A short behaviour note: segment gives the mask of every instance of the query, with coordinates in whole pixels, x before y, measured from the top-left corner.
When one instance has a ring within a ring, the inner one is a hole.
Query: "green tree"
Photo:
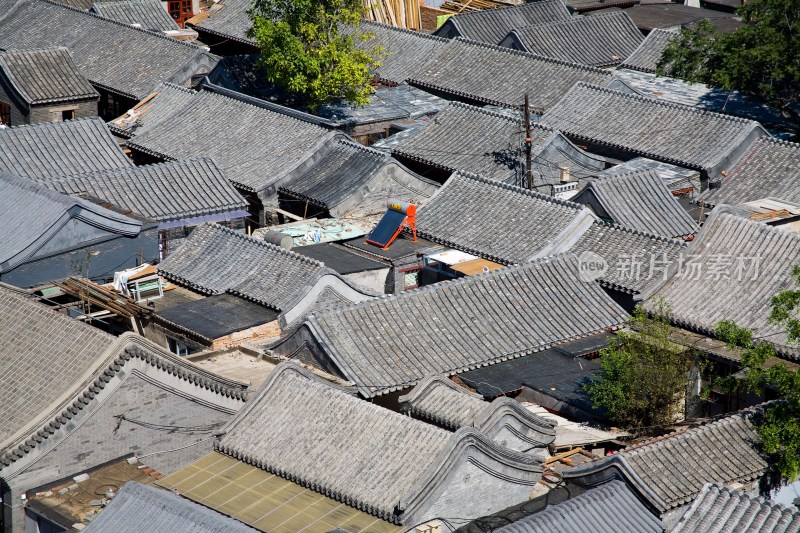
[[[741,327],[730,321],[721,321],[715,328],[717,336],[731,345],[741,349],[741,364],[747,371],[744,379],[734,387],[763,394],[765,387],[773,388],[779,400],[769,404],[762,410],[761,415],[756,421],[756,427],[761,439],[763,450],[774,465],[780,478],[792,482],[800,476],[800,373],[778,360],[774,346],[755,338],[749,329]],[[789,289],[773,297],[770,321],[775,324],[784,326],[790,343],[800,343],[800,321],[797,316],[800,303],[800,289]],[[795,266],[791,271],[796,283],[800,287],[800,267]]]
[[[365,43],[374,36],[358,31],[364,8],[361,0],[256,0],[249,12],[252,23],[247,35],[256,42],[261,50],[259,64],[268,80],[292,93],[304,96],[308,107],[315,111],[322,103],[337,99],[344,99],[356,105],[365,105],[372,90],[371,83],[372,73],[379,65],[380,47],[368,48]]]
[[[615,343],[601,351],[601,373],[584,387],[594,408],[605,409],[611,421],[628,431],[639,434],[651,434],[674,422],[677,415],[681,415],[683,396],[689,383],[689,374],[697,362],[692,351],[669,340],[671,329],[666,306],[662,305],[651,319],[641,308],[636,308],[630,319],[628,330],[619,332]]]
[[[731,33],[721,35],[709,21],[701,21],[694,30],[685,30],[666,47],[659,63],[657,73],[661,75],[666,74],[692,82],[700,82],[730,91],[735,90],[780,109],[785,118],[795,123],[795,135],[800,134],[800,117],[797,112],[800,101],[800,0],[750,0],[737,11],[742,20],[741,26]]]

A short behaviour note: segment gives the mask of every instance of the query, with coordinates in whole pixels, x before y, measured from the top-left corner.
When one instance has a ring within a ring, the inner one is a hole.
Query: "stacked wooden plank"
[[[419,4],[420,0],[363,0],[367,8],[366,19],[406,29],[420,30],[420,13]]]

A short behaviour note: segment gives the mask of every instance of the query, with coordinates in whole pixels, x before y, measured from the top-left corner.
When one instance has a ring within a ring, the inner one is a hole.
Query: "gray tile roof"
[[[729,532],[792,533],[800,530],[800,514],[797,510],[773,503],[761,497],[750,496],[739,490],[732,490],[713,484],[706,484],[687,511],[673,527],[669,529],[669,533],[718,533]]]
[[[97,118],[90,118],[56,123],[45,123],[0,129],[0,170],[12,173],[35,180],[41,180],[98,171],[133,167],[131,160],[125,156],[101,119]]]
[[[326,137],[336,135],[321,127],[238,99],[206,91],[198,92],[183,106],[173,108],[173,113],[155,125],[150,125],[128,142],[130,147],[155,156],[174,160],[205,156],[212,157],[230,180],[243,188],[254,191],[263,191],[293,166],[309,155]],[[243,142],[244,138],[258,142]]]
[[[490,44],[499,44],[509,32],[517,28],[557,21],[570,19],[570,14],[564,3],[559,0],[540,0],[533,2],[528,2],[517,6],[495,9],[487,9],[451,16],[436,33],[443,36],[450,37],[459,36]]]
[[[490,423],[495,422],[504,415],[495,414],[503,410],[531,429],[533,434],[528,436],[529,443],[544,447],[552,443],[556,437],[555,423],[535,415],[516,401],[506,397],[497,398],[494,402],[486,402],[481,395],[471,392],[455,383],[450,379],[440,375],[432,375],[423,379],[409,392],[398,399],[403,411],[418,417],[425,419],[454,431],[462,427],[474,427],[485,433]]]
[[[692,187],[695,191],[699,191],[701,187],[701,177],[699,171],[688,169],[674,165],[642,157],[638,157],[610,167],[602,172],[597,174],[598,177],[615,175],[615,174],[635,172],[649,170],[655,171],[670,191],[675,191]]]
[[[159,31],[179,30],[179,28],[175,21],[164,8],[160,0],[125,0],[121,1],[102,2],[93,4],[91,10],[100,16],[130,25],[137,24],[146,30]]]
[[[363,400],[336,386],[322,380],[294,363],[284,362],[272,372],[258,393],[228,426],[217,447],[220,451],[389,521],[401,523],[421,504],[429,503],[428,489],[441,482],[459,461],[470,455],[465,445],[497,454],[501,462],[512,467],[517,476],[537,481],[541,474],[541,467],[535,459],[498,447],[474,430],[465,427],[454,434]]]
[[[49,412],[54,408],[52,404],[71,390],[96,361],[115,341],[115,337],[35,302],[23,295],[0,287],[0,374],[3,384],[0,388],[0,457],[19,436],[18,432],[27,428],[30,422]]]
[[[539,56],[502,47],[466,40],[459,37],[449,42],[445,48],[424,65],[420,65],[408,79],[411,84],[461,100],[510,107],[522,107],[525,93],[529,93],[529,105],[533,113],[541,113],[552,106],[578,81],[603,84],[610,79],[611,73],[596,68]]]
[[[226,0],[215,5],[216,9],[210,11],[208,17],[194,24],[189,25],[217,36],[255,46],[255,42],[247,37],[246,32],[253,25],[247,13],[252,6],[251,0]]]
[[[643,42],[643,36],[624,10],[596,16],[576,18],[514,29],[502,42],[503,46],[511,46],[524,51],[540,55],[597,67],[607,67],[616,65],[631,54]]]
[[[185,533],[255,533],[257,530],[199,504],[190,501],[171,491],[130,481],[121,487],[114,499],[82,530],[87,533],[101,533],[111,531],[118,533],[140,533],[146,531],[171,531]]]
[[[583,206],[531,191],[474,175],[455,173],[417,213],[417,230],[419,235],[438,243],[505,264],[519,263],[551,254],[554,245],[579,234],[595,220],[590,211]]]
[[[649,233],[602,222],[597,222],[587,229],[569,250],[581,257],[587,252],[598,255],[605,260],[609,269],[597,278],[601,285],[619,291],[634,294],[642,293],[650,286],[663,279],[665,269],[676,262],[686,251],[686,242],[659,236]]]
[[[661,298],[670,306],[671,320],[682,327],[705,334],[713,334],[715,326],[720,320],[731,320],[742,326],[754,330],[756,335],[774,344],[780,353],[791,358],[798,358],[798,348],[789,345],[784,327],[769,322],[772,296],[795,285],[789,273],[793,265],[800,264],[800,234],[743,218],[728,206],[719,205],[705,222],[702,230],[689,247],[683,265],[671,265],[669,280],[649,292],[644,305],[647,309],[653,308]]]
[[[199,158],[194,160],[172,162],[106,171],[43,182],[49,188],[71,195],[86,195],[104,200],[118,207],[128,209],[149,219],[161,222],[192,219],[196,217],[245,211],[248,205],[246,201],[227,179],[211,158]]]
[[[211,70],[218,58],[195,45],[178,41],[159,34],[143,30],[48,0],[23,0],[5,17],[0,20],[0,48],[9,49],[42,48],[62,45],[69,49],[73,60],[82,74],[94,85],[134,99],[143,99],[159,82],[170,81],[180,84],[188,84],[192,75]]]
[[[15,92],[29,105],[44,104],[86,99],[96,99],[100,96],[78,70],[65,47],[43,49],[8,51],[0,51],[0,70]]]
[[[700,228],[697,224],[666,187],[657,172],[647,169],[592,180],[572,201],[591,206],[601,218],[607,219],[611,222],[630,228],[670,238],[677,238],[693,234]]]
[[[150,374],[165,389],[174,390],[177,385],[182,396],[210,408],[207,413],[217,416],[216,424],[227,419],[242,406],[246,397],[246,386],[203,369],[133,333],[126,333],[117,338],[111,337],[111,344],[101,348],[86,343],[90,340],[85,331],[68,325],[74,323],[84,328],[101,333],[92,326],[71,319],[47,306],[23,300],[2,303],[5,315],[0,321],[3,327],[1,331],[0,350],[11,353],[0,358],[4,378],[14,380],[10,391],[21,398],[4,402],[1,419],[14,419],[11,425],[4,424],[3,429],[10,428],[10,438],[0,433],[0,471],[9,466],[12,473],[25,466],[29,454],[36,460],[56,447],[75,430],[75,419],[82,423],[99,409],[99,395],[114,378],[125,379],[131,371],[153,366],[157,371]],[[165,471],[184,466],[179,464],[184,458],[183,454],[152,459]],[[26,366],[17,364],[21,353],[25,353]],[[160,435],[148,444],[154,447],[162,440]],[[16,403],[27,400],[33,403],[18,408]],[[83,470],[97,466],[84,462]],[[53,357],[56,344],[59,348],[59,357]],[[58,375],[58,386],[54,386],[53,375]],[[17,368],[4,368],[12,362]],[[35,404],[40,409],[35,412],[31,410]],[[5,311],[12,304],[15,309]],[[22,460],[20,468],[14,465]],[[22,319],[14,315],[25,314]],[[158,453],[164,451],[159,444]]]
[[[522,147],[524,139],[524,129],[521,116],[517,118],[501,113],[457,102],[452,102],[424,126],[395,145],[393,151],[395,155],[451,172],[459,170],[516,184],[520,184],[524,174],[525,156]],[[583,177],[597,173],[604,168],[604,160],[600,157],[587,154],[576,147],[556,131],[541,125],[533,124],[531,130],[534,185],[559,182],[560,165],[570,166],[572,176]]]
[[[405,84],[395,86],[379,85],[369,98],[370,102],[363,107],[353,108],[349,102],[341,101],[322,105],[315,114],[327,119],[338,127],[351,127],[359,125],[394,120],[417,120],[428,115],[433,115],[447,106],[448,101],[415,87]]]
[[[438,188],[439,184],[409,171],[386,153],[368,148],[348,140],[337,140],[331,142],[314,155],[313,161],[306,165],[279,186],[278,191],[283,195],[293,197],[328,210],[332,217],[341,217],[353,212],[369,214],[384,213],[388,199],[397,199],[418,205],[425,202]]]
[[[382,81],[397,84],[402,83],[428,61],[439,54],[447,45],[449,40],[431,35],[369,21],[362,21],[358,29],[350,29],[345,31],[373,34],[374,38],[357,44],[358,47],[367,50],[380,46],[383,50],[383,56],[380,61],[381,65],[376,71]]]
[[[621,63],[620,67],[650,73],[655,73],[659,61],[664,50],[668,44],[670,39],[675,37],[679,34],[674,31],[659,29],[653,29],[639,46]]]
[[[390,158],[387,154],[368,148],[349,140],[340,140],[333,143],[324,153],[318,161],[280,186],[278,190],[306,199],[318,205],[329,209],[334,207],[358,191],[386,165]]]
[[[718,188],[709,189],[701,195],[700,202],[710,206],[727,203],[738,204],[769,197],[773,197],[792,202],[800,202],[800,145],[768,138],[755,141],[737,163],[718,184]]]
[[[38,183],[4,172],[0,172],[0,265],[0,272],[6,272],[15,268],[46,248],[50,240],[74,219],[83,221],[109,234],[133,237],[138,235],[142,226],[141,222],[87,201],[50,190]],[[55,249],[50,248],[50,252],[68,249],[82,242],[86,242],[87,237],[76,231],[68,231]]]
[[[332,312],[310,317],[295,335],[311,335],[317,342],[321,358],[327,358],[348,379],[356,383],[362,395],[369,397],[407,388],[431,373],[451,374],[536,352],[554,344],[616,326],[625,321],[627,314],[603,292],[597,284],[579,282],[577,259],[571,256],[561,256],[423,288],[361,303]],[[290,338],[274,347],[280,353],[291,346]],[[544,315],[540,312],[544,307],[549,311]]]
[[[628,94],[579,82],[541,118],[541,122],[561,131],[571,138],[703,171],[712,176],[738,156],[746,145],[756,137],[768,135],[757,122],[727,116],[652,98]]]
[[[205,224],[196,228],[179,248],[159,264],[159,272],[169,280],[205,294],[220,294],[226,291],[280,311],[285,311],[300,298],[324,275],[340,276],[320,262],[216,224]]]
[[[749,418],[750,412],[740,412],[701,426],[650,440],[642,444],[625,449],[613,455],[565,471],[562,476],[569,482],[580,482],[616,472],[617,479],[622,479],[643,498],[661,513],[691,502],[708,482],[725,484],[750,482],[760,477],[767,470],[767,464],[757,451],[758,435]]]
[[[133,117],[126,115],[113,120],[108,123],[109,127],[115,134],[127,138],[133,137],[151,128],[155,127],[163,121],[171,116],[175,109],[185,106],[197,92],[171,83],[162,83],[157,86],[149,96],[153,96],[144,103]]]
[[[557,505],[552,505],[539,512],[497,529],[495,533],[617,533],[621,531],[641,533],[662,533],[663,525],[638,499],[621,481],[611,481],[603,485]]]

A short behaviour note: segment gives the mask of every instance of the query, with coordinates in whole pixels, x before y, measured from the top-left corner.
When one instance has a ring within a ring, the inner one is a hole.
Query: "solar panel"
[[[382,247],[388,246],[396,235],[406,218],[406,214],[389,208],[376,227],[371,231],[366,240],[366,242]]]

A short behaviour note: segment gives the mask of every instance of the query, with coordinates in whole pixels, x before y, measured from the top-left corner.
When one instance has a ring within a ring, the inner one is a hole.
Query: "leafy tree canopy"
[[[692,351],[669,340],[671,329],[668,319],[668,309],[662,305],[660,311],[652,319],[638,306],[630,318],[628,331],[618,332],[616,343],[601,351],[601,371],[598,377],[584,387],[594,408],[605,409],[610,419],[627,431],[643,434],[656,433],[662,428],[674,422],[677,415],[682,415],[683,404],[682,399],[687,387],[689,374],[696,361]]]
[[[253,24],[247,35],[256,42],[261,50],[259,63],[269,81],[291,92],[304,96],[309,107],[314,110],[327,101],[344,99],[356,105],[365,105],[372,90],[371,82],[372,72],[379,66],[380,46],[369,49],[361,44],[374,36],[357,31],[364,8],[361,0],[256,0],[249,14]]]
[[[774,346],[754,337],[753,332],[730,321],[723,321],[716,325],[716,335],[730,344],[742,350],[742,366],[747,369],[746,377],[738,386],[748,391],[763,392],[764,387],[772,387],[780,400],[768,405],[763,411],[763,415],[755,424],[761,439],[764,452],[770,457],[780,477],[791,482],[800,477],[800,372],[788,368],[786,364],[777,361]],[[770,322],[785,326],[790,343],[800,343],[800,321],[797,316],[800,303],[800,289],[789,289],[773,297]],[[800,267],[795,266],[791,272],[800,287]]]
[[[691,82],[698,82],[720,87],[725,90],[735,90],[780,109],[784,116],[795,124],[796,136],[800,130],[800,116],[798,112],[800,104],[800,0],[748,0],[738,11],[743,24],[732,33],[720,34],[709,21],[701,21],[694,30],[685,30],[667,46],[660,60],[657,72],[660,76],[666,74]]]

